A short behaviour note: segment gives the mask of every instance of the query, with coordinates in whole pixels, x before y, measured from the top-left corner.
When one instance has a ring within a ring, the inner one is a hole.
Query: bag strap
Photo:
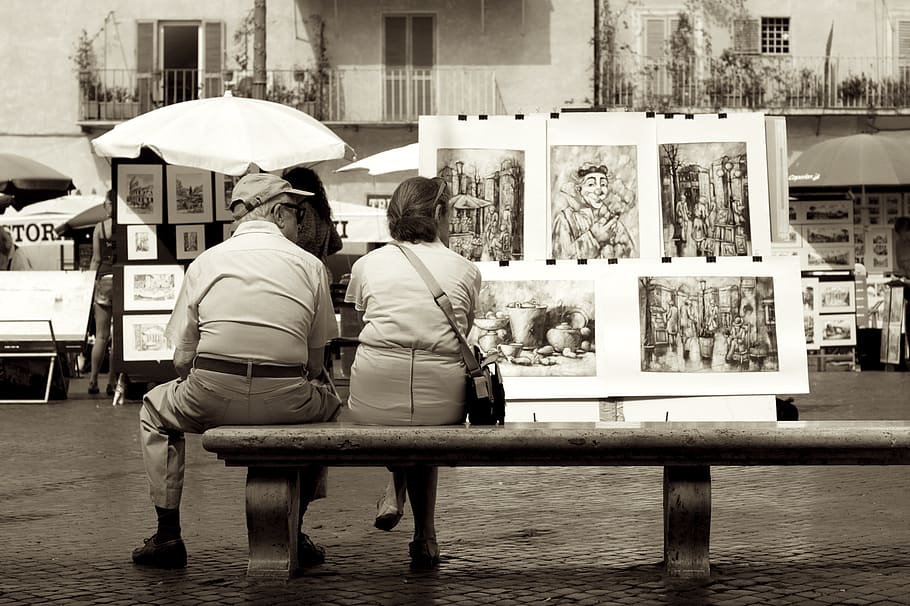
[[[456,323],[454,315],[454,309],[448,297],[423,263],[411,250],[395,242],[389,244],[396,246],[405,256],[423,280],[430,291],[436,303],[441,309],[455,332],[460,344],[461,352],[468,370],[473,375],[480,374],[480,365],[471,348]]]

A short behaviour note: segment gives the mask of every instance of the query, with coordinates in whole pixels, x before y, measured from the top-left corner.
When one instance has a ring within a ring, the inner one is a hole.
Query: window
[[[761,17],[761,52],[764,54],[789,54],[790,50],[789,44],[790,32],[790,21],[789,17]]]

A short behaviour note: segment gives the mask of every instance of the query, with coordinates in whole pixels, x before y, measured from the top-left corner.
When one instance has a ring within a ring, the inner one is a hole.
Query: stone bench
[[[299,522],[298,467],[312,462],[332,466],[396,466],[422,464],[441,466],[663,466],[664,561],[668,575],[682,577],[706,577],[710,572],[709,547],[711,516],[711,466],[874,465],[910,465],[910,421],[816,421],[812,422],[638,423],[508,423],[504,426],[384,427],[338,423],[274,426],[225,426],[207,431],[203,437],[203,448],[216,454],[229,466],[247,466],[246,497],[250,576],[288,578],[296,572],[296,540]]]

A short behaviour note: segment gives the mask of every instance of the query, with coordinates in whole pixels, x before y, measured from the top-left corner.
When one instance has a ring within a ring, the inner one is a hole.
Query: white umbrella
[[[232,96],[229,90],[223,97],[193,100],[162,107],[117,125],[110,131],[92,141],[95,154],[107,157],[137,158],[143,147],[149,148],[169,164],[187,166],[237,176],[245,174],[253,164],[263,171],[274,171],[302,164],[343,158],[351,148],[339,137],[322,123],[302,111],[274,102]]]
[[[73,217],[89,209],[102,206],[104,201],[104,196],[96,194],[83,195],[73,194],[35,203],[25,207],[18,213],[21,216],[44,214],[51,214],[64,215],[60,218],[64,220]]]
[[[388,228],[387,218],[385,210],[354,203],[331,200],[330,205],[337,230],[344,240],[355,242],[387,242],[391,240]]]
[[[342,172],[360,169],[366,169],[369,175],[378,175],[409,170],[418,170],[418,144],[414,143],[401,147],[393,148],[367,157],[337,169],[335,172]]]

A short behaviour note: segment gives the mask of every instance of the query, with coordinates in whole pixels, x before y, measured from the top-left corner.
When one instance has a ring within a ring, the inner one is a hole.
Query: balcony
[[[849,114],[873,112],[895,114],[910,113],[910,64],[895,59],[844,57],[803,57],[737,54],[726,51],[718,58],[660,59],[617,56],[604,83],[605,97],[602,106],[664,112],[693,112],[726,109],[750,109],[782,114]]]
[[[265,99],[300,109],[324,122],[344,124],[415,123],[420,115],[465,114],[500,114],[505,112],[493,69],[461,66],[449,66],[426,68],[376,66],[331,68],[321,74],[313,70],[272,70],[267,72]],[[79,74],[79,121],[85,129],[105,123],[123,121],[162,106],[202,97],[218,96],[230,89],[235,96],[253,97],[253,78],[251,72],[231,70],[216,74],[203,73],[196,70],[163,70],[150,73],[139,73],[134,70],[96,70]]]

